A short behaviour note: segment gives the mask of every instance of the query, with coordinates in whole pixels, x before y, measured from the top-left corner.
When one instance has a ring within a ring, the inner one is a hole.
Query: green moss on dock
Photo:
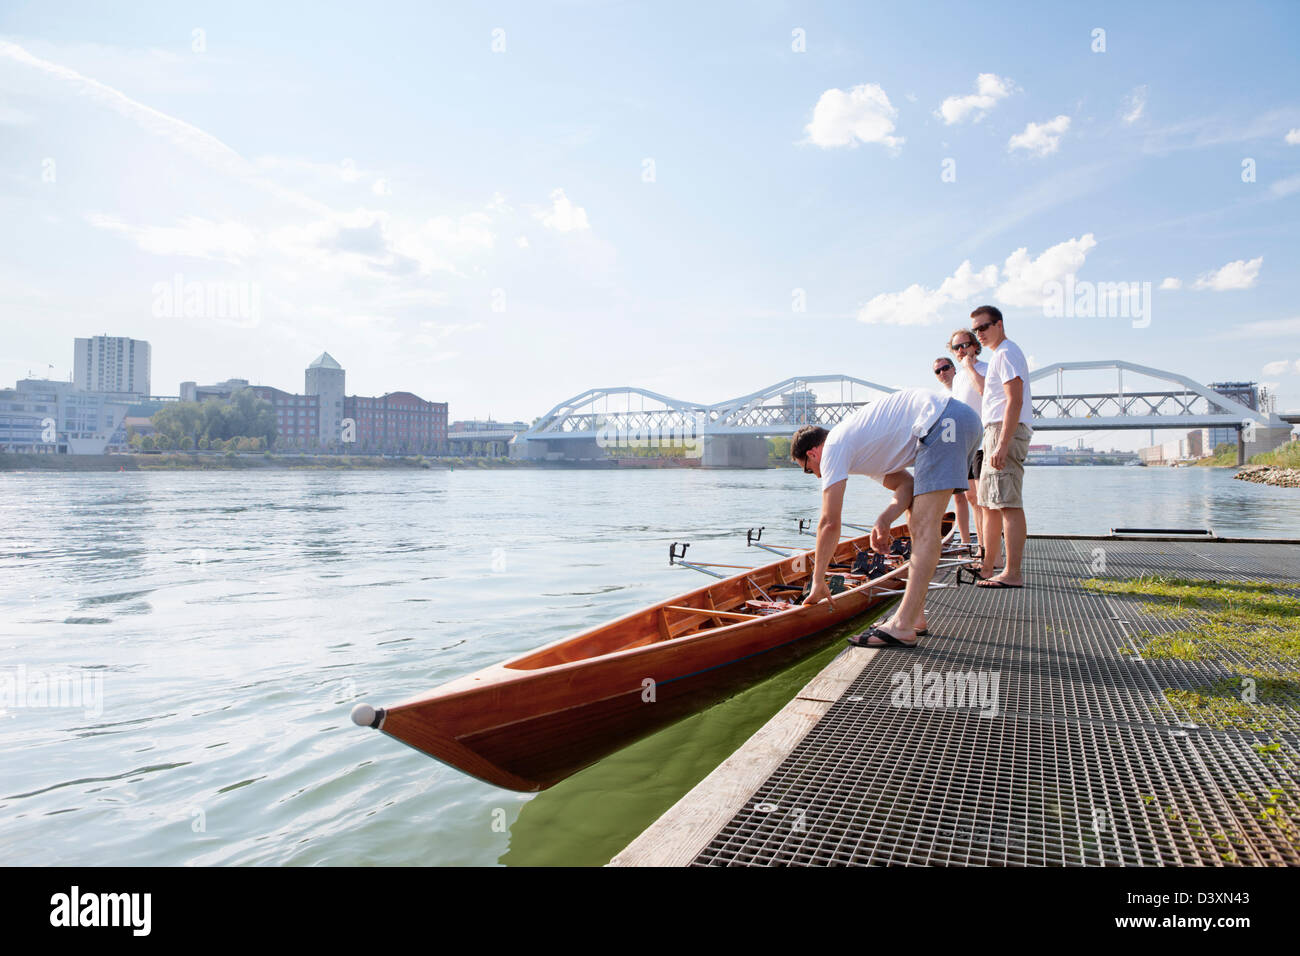
[[[1227,730],[1260,731],[1294,729],[1300,697],[1300,598],[1272,582],[1233,580],[1218,581],[1145,575],[1134,579],[1090,579],[1082,586],[1091,592],[1140,599],[1142,612],[1152,618],[1176,622],[1176,630],[1160,633],[1144,630],[1133,635],[1143,657],[1152,660],[1196,661],[1223,665],[1231,673],[1218,681],[1181,688],[1164,688],[1164,702],[1198,726]]]
[[[1252,661],[1300,665],[1300,598],[1271,582],[1231,580],[1217,581],[1156,576],[1145,576],[1133,579],[1090,579],[1083,582],[1083,588],[1098,593],[1145,598],[1141,610],[1155,618],[1186,620],[1190,626],[1166,633],[1138,635],[1148,639],[1141,653],[1151,659],[1216,660],[1230,654]]]

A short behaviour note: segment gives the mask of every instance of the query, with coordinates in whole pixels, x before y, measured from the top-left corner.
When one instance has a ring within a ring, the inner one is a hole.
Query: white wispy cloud
[[[1197,117],[1148,130],[1142,148],[1144,152],[1157,154],[1191,149],[1201,149],[1259,139],[1273,140],[1280,125],[1294,123],[1300,112],[1296,107],[1282,107],[1251,117],[1243,117],[1239,114],[1220,114]]]
[[[1290,360],[1283,359],[1267,363],[1262,367],[1262,374],[1266,376],[1271,376],[1287,374],[1293,370],[1300,371],[1300,360],[1296,360],[1294,363]]]
[[[855,146],[861,143],[879,143],[893,149],[899,148],[905,140],[893,135],[897,113],[884,90],[878,84],[863,84],[854,87],[848,92],[835,88],[823,92],[814,108],[812,120],[805,128],[810,142],[823,148]]]
[[[1055,152],[1059,149],[1061,138],[1071,125],[1071,118],[1066,115],[1058,115],[1054,119],[1042,124],[1029,122],[1023,132],[1012,136],[1008,142],[1008,150],[1023,149],[1040,157],[1044,157]]]
[[[573,203],[566,195],[562,188],[556,188],[550,193],[551,206],[537,211],[535,215],[547,228],[563,233],[589,230],[590,226],[585,209]]]
[[[900,292],[877,294],[858,311],[857,319],[868,324],[926,325],[938,323],[947,307],[969,302],[974,296],[996,286],[995,297],[1001,304],[1012,306],[1040,306],[1044,300],[1044,285],[1073,274],[1084,264],[1088,251],[1097,245],[1094,236],[1090,233],[1052,246],[1036,257],[1031,257],[1025,247],[1017,249],[1007,257],[1000,270],[994,263],[977,270],[966,260],[934,289],[916,283]]]
[[[186,217],[174,226],[133,225],[106,215],[94,213],[85,217],[93,227],[125,235],[137,244],[140,248],[157,255],[196,258],[240,264],[256,254],[261,241],[256,231],[239,222],[218,222],[196,217]]]
[[[1222,291],[1249,289],[1255,285],[1262,265],[1263,256],[1250,260],[1238,260],[1227,264],[1216,270],[1204,274],[1195,281],[1194,288]]]
[[[1183,284],[1181,279],[1174,277],[1166,277],[1161,283],[1159,287],[1161,290],[1172,291],[1181,289]]]
[[[238,153],[215,137],[194,126],[138,102],[115,89],[61,65],[36,57],[14,42],[0,40],[0,56],[30,68],[127,117],[159,136],[167,139],[180,148],[236,175],[247,175],[250,167]]]
[[[1088,252],[1097,245],[1094,235],[1089,233],[1075,239],[1071,239],[1052,246],[1035,258],[1031,258],[1026,247],[1019,248],[1007,258],[1002,271],[1005,281],[997,288],[996,296],[1001,303],[1013,306],[1041,306],[1045,298],[1044,287],[1049,282],[1060,281],[1076,272],[1084,263]]]
[[[1145,84],[1137,87],[1125,97],[1123,108],[1122,121],[1128,125],[1134,124],[1143,116],[1148,98],[1148,88]]]
[[[1281,337],[1296,335],[1300,335],[1300,315],[1281,319],[1259,320],[1243,323],[1224,331],[1217,337],[1224,338],[1233,338],[1248,337],[1252,338]]]
[[[980,73],[976,81],[976,93],[972,94],[948,96],[942,103],[936,113],[949,126],[970,118],[977,123],[1001,100],[1009,96],[1013,89],[1012,81],[992,73]]]
[[[880,294],[871,299],[858,313],[858,320],[870,324],[927,325],[940,321],[943,308],[966,300],[977,293],[996,284],[998,271],[994,264],[975,271],[968,260],[961,263],[953,275],[945,279],[937,289],[928,289],[916,283],[901,292]]]
[[[1300,145],[1300,128],[1293,128],[1285,135],[1284,140],[1288,145]]]
[[[1300,173],[1277,181],[1271,184],[1270,189],[1273,194],[1280,197],[1290,195],[1300,190]]]

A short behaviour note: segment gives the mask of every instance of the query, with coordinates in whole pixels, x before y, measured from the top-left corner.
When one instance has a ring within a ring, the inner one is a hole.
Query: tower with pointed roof
[[[305,394],[319,396],[319,441],[323,448],[337,447],[340,443],[344,408],[345,386],[345,371],[328,352],[324,352],[306,368]]]

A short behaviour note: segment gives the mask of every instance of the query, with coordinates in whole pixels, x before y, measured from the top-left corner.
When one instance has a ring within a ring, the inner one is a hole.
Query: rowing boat
[[[744,571],[598,627],[452,681],[423,695],[381,710],[359,703],[351,715],[356,723],[372,727],[492,785],[528,792],[543,790],[642,737],[722,699],[826,645],[834,627],[901,594],[907,575],[907,559],[896,557],[892,571],[871,579],[850,576],[832,605],[804,606],[779,597],[804,588],[811,577],[813,554],[805,551]],[[869,545],[869,534],[841,541],[832,563],[850,565]],[[907,538],[906,524],[892,529],[894,539]],[[944,518],[945,542],[951,535],[951,516]]]

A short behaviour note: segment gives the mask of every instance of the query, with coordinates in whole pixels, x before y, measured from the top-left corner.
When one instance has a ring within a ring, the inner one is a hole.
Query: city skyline
[[[0,12],[0,193],[11,221],[0,278],[10,343],[0,361],[0,382],[47,370],[66,378],[66,339],[107,332],[153,342],[154,382],[219,381],[235,376],[278,388],[295,380],[303,356],[342,352],[359,395],[398,390],[437,397],[468,418],[529,421],[584,388],[626,383],[690,400],[716,401],[795,374],[843,373],[892,385],[925,385],[946,334],[983,300],[1005,309],[1009,333],[1039,367],[1057,361],[1123,358],[1208,381],[1251,380],[1270,386],[1281,412],[1300,408],[1295,209],[1300,190],[1300,90],[1287,46],[1300,18],[1292,6],[1253,6],[1240,13],[1199,5],[1185,18],[1104,3],[1079,13],[1031,8],[996,25],[961,7],[882,13],[830,5],[709,8],[568,5],[545,13],[510,3],[489,13],[399,6],[410,30],[359,26],[339,8],[322,6],[309,17],[259,8],[251,34],[244,5],[181,12],[146,3],[120,23],[87,4],[58,15],[32,6]],[[1081,315],[1075,289],[1138,282],[1141,316]],[[1102,433],[1087,443],[1137,447],[1147,435]],[[1224,83],[1249,61],[1250,83]],[[1069,289],[1053,313],[1048,285]]]

